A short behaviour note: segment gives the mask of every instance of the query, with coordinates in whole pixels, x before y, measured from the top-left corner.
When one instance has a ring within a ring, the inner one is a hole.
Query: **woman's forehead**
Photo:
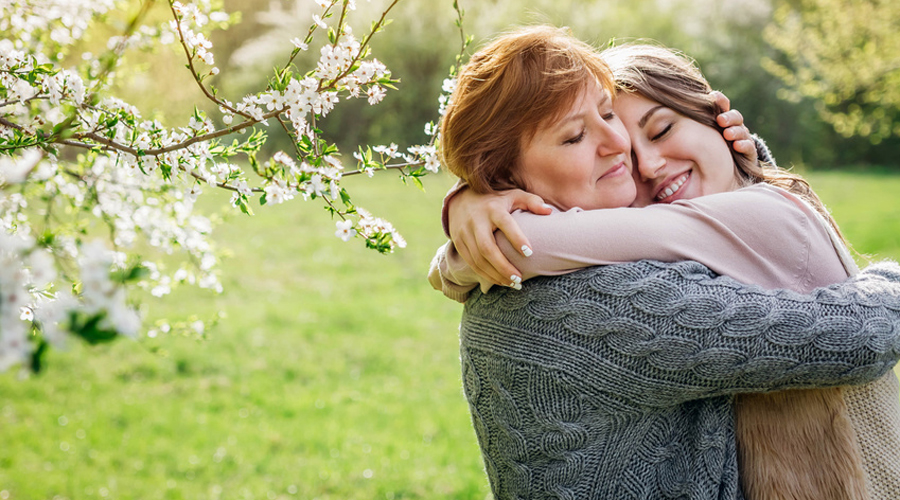
[[[585,108],[593,108],[605,105],[613,101],[611,93],[605,89],[595,80],[588,80],[575,90],[564,95],[557,104],[553,112],[548,115],[541,123],[540,127],[558,126],[582,113]]]

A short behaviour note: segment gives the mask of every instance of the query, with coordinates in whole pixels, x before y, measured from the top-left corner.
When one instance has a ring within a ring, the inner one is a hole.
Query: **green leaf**
[[[43,362],[48,346],[47,342],[40,338],[37,348],[32,352],[31,359],[30,367],[33,373],[39,373],[43,366]]]
[[[238,207],[245,215],[253,215],[253,211],[249,204],[246,196],[240,193],[237,202]]]
[[[344,188],[341,188],[340,193],[340,197],[342,201],[346,206],[351,207],[353,206],[351,200],[350,196]]]
[[[70,314],[70,330],[73,334],[82,338],[90,344],[95,345],[102,343],[106,343],[116,339],[119,335],[116,331],[100,327],[101,322],[106,316],[106,311],[91,315],[83,312],[75,311]]]

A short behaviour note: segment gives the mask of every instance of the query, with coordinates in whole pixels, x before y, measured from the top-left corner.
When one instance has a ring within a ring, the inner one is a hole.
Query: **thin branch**
[[[335,77],[327,86],[323,86],[324,81],[320,81],[320,85],[317,91],[321,91],[327,88],[331,88],[335,86],[337,82],[348,75],[352,67],[357,63],[367,47],[371,39],[377,31],[381,28],[385,21],[388,14],[399,1],[400,0],[394,0],[382,14],[380,18],[374,26],[372,30],[368,33],[361,43],[356,55],[347,66],[347,69]]]
[[[318,29],[318,25],[314,23],[309,27],[307,35],[304,39],[304,43],[307,44],[311,43],[314,32]],[[290,67],[294,60],[300,52],[302,52],[299,48],[295,48],[292,52],[291,56],[288,61],[283,67],[279,73],[285,70]],[[331,4],[327,7],[323,13],[323,18],[326,17],[337,2],[337,0],[333,0]],[[272,86],[267,86],[268,91]]]
[[[2,117],[0,117],[0,125],[1,125],[21,131],[25,128],[21,126],[9,121]]]
[[[186,148],[198,142],[203,142],[231,134],[247,128],[272,118],[283,112],[283,110],[276,110],[263,115],[262,120],[258,120],[250,119],[239,124],[202,135],[196,136],[176,144],[160,148],[144,150],[142,155],[156,156],[170,152]],[[114,141],[93,133],[80,133],[73,136],[79,139],[89,139],[105,145],[113,149],[131,154],[135,156],[141,156],[141,154],[137,149],[123,145]]]
[[[0,108],[10,105],[15,104],[25,104],[33,100],[42,100],[49,99],[49,96],[45,95],[36,95],[29,98],[22,100],[13,100],[7,101],[0,103]]]
[[[113,69],[127,47],[127,42],[129,37],[135,30],[140,22],[146,15],[153,3],[153,0],[147,0],[141,4],[141,8],[136,15],[132,18],[124,32],[122,38],[116,46],[111,51],[114,56],[109,59],[95,79],[96,84],[90,91],[85,93],[86,97],[85,101],[89,102],[93,100],[93,96],[97,91],[99,86],[103,84],[107,76]]]
[[[377,171],[380,170],[401,170],[408,167],[415,166],[419,166],[425,164],[422,162],[415,162],[413,163],[406,163],[385,165],[381,168],[374,169]],[[346,172],[342,173],[341,178],[345,177],[366,173],[368,172],[364,169],[362,170],[358,170]]]
[[[174,18],[180,43],[185,53],[188,63],[189,69],[193,78],[205,96],[211,101],[235,114],[242,116],[248,119],[252,119],[252,117],[246,113],[238,110],[219,99],[204,86],[194,65],[194,56],[188,47],[183,34],[181,26],[181,20],[174,8],[174,0],[168,0],[170,10]]]
[[[303,153],[302,152],[297,145],[296,139],[294,141],[294,136],[287,127],[286,123],[282,120],[280,115],[277,117],[278,121],[282,128],[291,140],[291,143],[298,157],[302,157]]]

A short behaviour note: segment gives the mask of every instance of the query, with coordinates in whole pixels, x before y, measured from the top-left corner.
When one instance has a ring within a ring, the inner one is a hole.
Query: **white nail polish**
[[[526,245],[524,245],[520,248],[522,252],[525,257],[530,257],[533,253],[532,249]]]
[[[521,277],[516,275],[512,275],[510,278],[510,280],[514,283],[521,283],[522,279]]]

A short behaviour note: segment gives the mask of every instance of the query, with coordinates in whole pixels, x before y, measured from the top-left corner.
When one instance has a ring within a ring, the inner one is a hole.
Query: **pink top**
[[[500,232],[496,233],[499,247],[526,279],[540,275],[559,275],[585,267],[650,259],[670,262],[684,260],[698,261],[718,274],[729,276],[741,282],[771,288],[787,288],[800,292],[842,281],[855,270],[855,266],[822,217],[812,208],[793,194],[767,184],[757,184],[740,190],[641,208],[624,208],[586,211],[577,208],[544,216],[519,211],[512,215],[530,241],[534,254],[525,259]],[[432,286],[451,298],[463,302],[471,289],[478,285],[486,292],[492,285],[469,268],[449,241],[440,249],[432,262],[429,278]]]

